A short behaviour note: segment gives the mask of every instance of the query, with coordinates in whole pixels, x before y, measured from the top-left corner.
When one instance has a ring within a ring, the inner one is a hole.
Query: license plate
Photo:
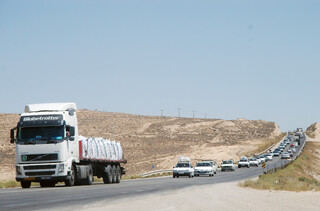
[[[52,178],[49,176],[43,176],[45,177],[41,177],[41,179],[46,180],[48,180]]]
[[[25,178],[25,180],[30,181],[36,180],[35,179],[35,177],[27,177],[29,178]]]

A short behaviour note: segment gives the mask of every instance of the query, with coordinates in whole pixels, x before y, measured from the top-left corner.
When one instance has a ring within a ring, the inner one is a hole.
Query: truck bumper
[[[16,177],[16,181],[18,182],[23,181],[38,182],[43,181],[49,181],[64,182],[69,179],[70,179],[70,176],[60,176],[54,177],[45,176],[41,177],[25,177],[27,178]]]
[[[66,162],[62,162],[64,163],[49,163],[21,164],[16,164],[16,181],[29,181],[33,182],[46,181],[54,181],[61,182],[66,181],[69,177],[70,179],[70,170],[69,172],[67,166]]]

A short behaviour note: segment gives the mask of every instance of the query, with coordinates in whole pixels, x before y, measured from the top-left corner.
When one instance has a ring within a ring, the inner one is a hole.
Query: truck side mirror
[[[69,127],[70,136],[72,137],[75,136],[75,127]]]
[[[15,141],[15,129],[17,128],[14,128],[10,130],[10,143],[14,143]]]

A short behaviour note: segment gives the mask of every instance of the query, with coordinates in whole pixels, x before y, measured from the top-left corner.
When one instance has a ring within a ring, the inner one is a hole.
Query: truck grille
[[[56,153],[54,154],[37,154],[23,155],[21,156],[21,160],[24,161],[45,161],[54,160],[58,160],[58,154]]]
[[[55,171],[42,171],[40,172],[26,172],[25,175],[28,176],[49,176],[55,174]]]
[[[24,168],[23,166],[24,170],[32,170],[47,169],[56,169],[56,165],[35,165],[33,166],[24,166]]]

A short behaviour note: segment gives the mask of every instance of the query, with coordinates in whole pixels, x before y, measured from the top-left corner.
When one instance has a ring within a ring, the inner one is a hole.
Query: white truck
[[[59,182],[64,182],[66,186],[85,184],[91,185],[93,181],[93,176],[102,177],[105,184],[110,183],[119,183],[125,171],[121,164],[128,163],[123,157],[122,149],[120,143],[99,138],[86,138],[78,135],[78,126],[76,112],[77,108],[75,103],[51,103],[49,104],[31,104],[25,106],[25,113],[22,114],[16,128],[11,129],[10,142],[16,144],[16,180],[21,183],[22,188],[30,188],[31,182],[40,182],[40,187],[52,187]]]

